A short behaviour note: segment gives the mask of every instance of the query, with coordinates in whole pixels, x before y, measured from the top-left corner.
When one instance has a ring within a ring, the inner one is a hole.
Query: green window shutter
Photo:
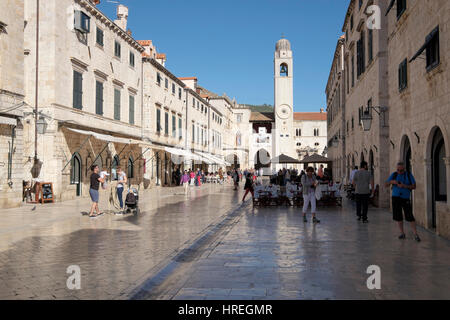
[[[130,65],[133,67],[135,67],[135,57],[134,53],[130,52]]]
[[[178,119],[179,133],[179,137],[181,140],[182,136],[182,119],[180,118]]]
[[[103,83],[98,81],[96,81],[96,114],[101,115],[103,115]]]
[[[156,118],[157,121],[156,126],[156,132],[159,133],[161,132],[161,110],[159,109],[157,109],[157,113]]]
[[[166,111],[165,113],[165,135],[168,135],[169,133],[169,115]]]
[[[82,109],[82,74],[76,71],[74,71],[73,78],[73,107],[80,110]]]
[[[130,124],[134,124],[135,122],[135,97],[131,95],[129,97],[129,122]]]
[[[102,29],[101,31],[101,29],[97,27],[97,38],[96,36],[97,44],[98,44],[103,47],[104,45],[104,33]]]
[[[175,139],[176,135],[176,118],[173,114],[172,119],[172,137],[174,137]]]
[[[119,58],[121,57],[121,46],[119,42],[117,40],[115,43],[115,56]]]
[[[116,120],[120,120],[120,99],[121,97],[120,90],[116,89],[114,89],[114,119]]]

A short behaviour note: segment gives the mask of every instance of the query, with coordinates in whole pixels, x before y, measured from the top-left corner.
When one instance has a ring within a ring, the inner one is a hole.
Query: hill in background
[[[271,105],[266,104],[260,105],[256,105],[244,104],[243,106],[247,107],[253,112],[263,112],[261,113],[268,112],[273,112],[274,110],[273,106]]]

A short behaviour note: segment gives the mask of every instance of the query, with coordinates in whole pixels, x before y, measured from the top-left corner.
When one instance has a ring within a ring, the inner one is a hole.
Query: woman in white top
[[[318,186],[318,182],[314,174],[314,168],[310,167],[306,169],[307,174],[302,176],[301,180],[303,191],[304,204],[303,209],[303,220],[306,224],[307,220],[306,217],[306,213],[310,202],[311,204],[311,211],[314,223],[321,223],[316,217],[316,199],[315,195],[316,187]]]
[[[127,177],[120,167],[118,167],[117,170],[117,176],[118,182],[117,189],[117,193],[120,205],[120,210],[122,210],[123,212],[124,207],[123,200],[123,196],[124,186],[127,182]]]

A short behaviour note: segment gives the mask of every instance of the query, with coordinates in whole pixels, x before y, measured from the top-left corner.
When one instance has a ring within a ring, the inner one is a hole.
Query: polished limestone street
[[[363,224],[356,221],[352,203],[344,202],[344,208],[319,208],[320,224],[303,223],[300,208],[253,208],[251,201],[241,205],[242,187],[236,193],[228,184],[193,187],[186,197],[180,187],[147,191],[141,194],[141,215],[116,216],[111,213],[92,219],[85,216],[90,201],[84,199],[42,206],[26,206],[19,209],[0,210],[0,299],[7,299],[446,299],[450,299],[450,241],[419,228],[423,242],[417,244],[409,232],[406,240],[397,240],[398,232],[389,212],[375,208],[369,211],[370,224]],[[79,266],[81,271],[81,290],[67,289],[67,268],[73,265]],[[381,290],[367,288],[367,268],[372,265],[380,266],[381,273]],[[109,209],[104,198],[100,204],[101,210]]]

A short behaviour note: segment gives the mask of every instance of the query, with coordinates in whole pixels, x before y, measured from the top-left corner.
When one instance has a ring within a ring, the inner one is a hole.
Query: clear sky
[[[273,104],[273,56],[276,42],[280,39],[282,34],[291,42],[294,56],[294,111],[316,111],[326,107],[325,88],[338,38],[342,35],[341,31],[349,0],[158,0],[121,0],[113,1],[101,0],[100,9],[112,19],[115,19],[117,2],[129,7],[128,27],[132,30],[134,38],[138,40],[152,40],[159,52],[167,54],[166,67],[178,77],[194,76],[198,77],[199,85],[219,94],[225,93],[231,98],[235,97],[239,103],[256,104]]]

